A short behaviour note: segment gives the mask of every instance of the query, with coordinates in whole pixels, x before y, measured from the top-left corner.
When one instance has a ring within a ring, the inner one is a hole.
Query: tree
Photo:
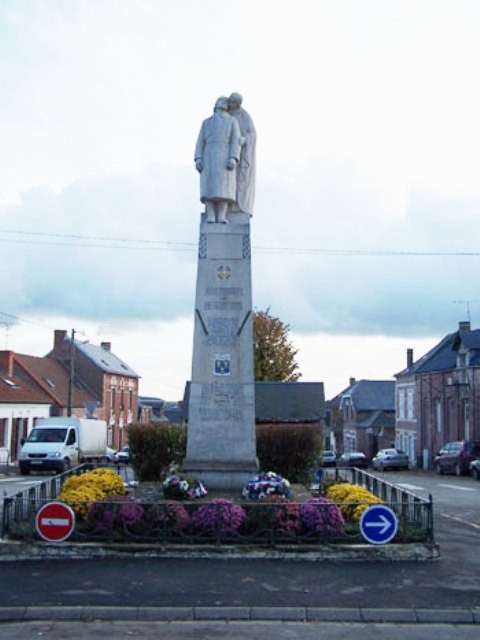
[[[285,324],[278,318],[270,315],[269,308],[265,311],[254,311],[253,318],[255,379],[261,381],[295,381],[301,377],[301,373],[297,372],[298,365],[294,359],[298,351],[294,349],[288,338],[289,326]]]

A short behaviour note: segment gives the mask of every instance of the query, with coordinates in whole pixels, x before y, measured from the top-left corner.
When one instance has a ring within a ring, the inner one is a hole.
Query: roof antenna
[[[476,299],[474,300],[456,300],[452,301],[452,303],[459,304],[466,304],[467,316],[468,322],[472,321],[471,320],[470,311],[470,304],[476,303],[480,303],[480,300]]]
[[[5,326],[5,350],[8,350],[9,332],[10,327],[11,325],[9,323],[5,322],[0,322],[0,324]]]

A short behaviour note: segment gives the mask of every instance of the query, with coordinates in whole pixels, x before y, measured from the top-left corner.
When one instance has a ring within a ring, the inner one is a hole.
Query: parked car
[[[130,449],[128,444],[115,453],[115,462],[120,463],[129,463],[130,459]]]
[[[335,452],[331,450],[324,450],[322,456],[322,466],[325,467],[335,467],[336,465],[337,460]]]
[[[106,448],[105,455],[105,459],[109,462],[114,462],[115,460],[116,450],[112,449],[112,448],[107,446]]]
[[[469,473],[470,467],[470,462],[480,457],[480,441],[466,441],[458,441],[446,443],[434,459],[434,466],[438,474],[453,473],[458,476]]]
[[[409,469],[409,459],[407,454],[400,450],[393,448],[389,449],[383,449],[379,450],[372,460],[372,467],[381,471],[391,469]]]
[[[366,468],[368,465],[368,460],[366,456],[363,452],[346,452],[341,455],[338,462],[339,466],[346,466],[351,467]]]
[[[470,470],[472,477],[478,480],[480,480],[480,459],[475,459],[477,460],[473,460],[470,464]]]

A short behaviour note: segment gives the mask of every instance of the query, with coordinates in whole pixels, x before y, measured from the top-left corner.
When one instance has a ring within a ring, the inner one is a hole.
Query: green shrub
[[[158,424],[131,424],[128,429],[128,440],[130,447],[131,464],[139,481],[147,481],[158,482],[164,478],[172,464],[180,466],[185,456],[186,450],[186,427],[182,425]]]
[[[256,431],[257,453],[261,469],[274,469],[278,473],[288,478],[291,482],[298,483],[308,481],[310,469],[315,466],[316,461],[321,452],[321,432],[318,424],[301,424],[297,425],[285,424],[270,424],[266,425],[257,425]]]

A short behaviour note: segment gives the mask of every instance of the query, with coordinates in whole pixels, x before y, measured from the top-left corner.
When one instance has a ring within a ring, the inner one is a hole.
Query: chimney
[[[63,350],[64,346],[66,340],[67,332],[66,330],[55,330],[54,333],[54,349],[55,351],[59,351]]]
[[[414,352],[412,348],[408,348],[407,351],[407,368],[410,369],[413,365],[414,360],[413,359],[413,354]]]
[[[461,332],[470,332],[470,321],[460,321],[459,324],[459,329],[457,329]]]
[[[10,351],[0,351],[0,367],[6,370],[8,376],[12,376],[14,367],[14,352]]]
[[[349,387],[351,387],[356,383],[356,379],[354,377],[350,377],[349,382]]]
[[[102,342],[101,344],[101,348],[105,350],[110,352],[111,350],[111,342]]]

